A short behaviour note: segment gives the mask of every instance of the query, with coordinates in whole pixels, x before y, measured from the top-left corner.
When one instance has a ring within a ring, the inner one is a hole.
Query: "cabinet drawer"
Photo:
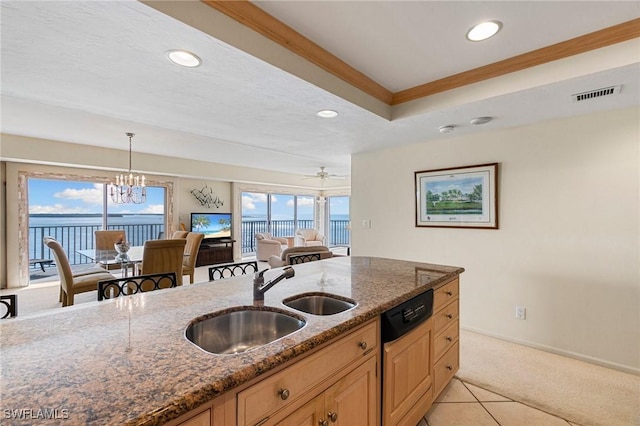
[[[376,322],[372,322],[337,341],[321,351],[302,360],[245,390],[239,393],[237,398],[238,410],[238,425],[254,425],[269,416],[276,411],[296,401],[308,390],[349,364],[361,358],[366,354],[374,353],[378,345],[378,330]]]
[[[441,308],[455,299],[458,298],[459,292],[459,281],[457,278],[439,288],[434,290],[434,294],[433,311],[436,312]]]
[[[459,333],[459,324],[458,320],[455,320],[454,323],[450,324],[444,331],[434,338],[434,359],[437,360],[449,349],[458,341]]]
[[[207,410],[180,424],[180,426],[211,426],[211,410]]]
[[[459,366],[459,344],[457,341],[442,357],[439,361],[436,362],[434,369],[434,398],[436,398],[452,378],[457,371]]]
[[[454,301],[445,306],[441,309],[433,314],[434,322],[434,335],[437,336],[441,333],[453,323],[457,321],[459,316],[459,306],[458,299],[455,299]]]

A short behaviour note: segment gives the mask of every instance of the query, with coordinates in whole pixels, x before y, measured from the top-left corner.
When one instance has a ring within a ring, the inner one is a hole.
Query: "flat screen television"
[[[191,213],[191,232],[199,232],[205,234],[204,239],[226,239],[231,238],[232,214],[230,213]]]

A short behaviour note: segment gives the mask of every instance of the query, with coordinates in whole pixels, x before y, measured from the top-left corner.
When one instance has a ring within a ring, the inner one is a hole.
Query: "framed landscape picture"
[[[415,172],[416,208],[416,227],[446,227],[498,229],[498,198],[497,191],[498,163]]]

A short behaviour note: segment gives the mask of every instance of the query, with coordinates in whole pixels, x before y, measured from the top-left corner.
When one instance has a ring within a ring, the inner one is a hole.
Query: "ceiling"
[[[313,174],[325,165],[329,174],[350,175],[350,155],[397,146],[528,124],[551,119],[640,105],[640,52],[632,60],[604,61],[597,55],[609,47],[470,84],[464,84],[406,102],[394,102],[391,98],[404,91],[415,93],[416,87],[469,71],[639,18],[640,1],[499,1],[259,1],[252,4],[289,26],[289,34],[302,35],[361,81],[366,81],[391,97],[389,101],[348,84],[329,69],[317,66],[202,2],[74,1],[1,1],[2,42],[1,59],[2,133],[127,150],[129,144],[124,132],[134,132],[133,151],[301,174]],[[504,29],[493,38],[483,42],[466,42],[465,33],[473,24],[486,19],[502,20]],[[204,64],[191,70],[168,62],[164,52],[180,47],[200,55]],[[572,103],[571,94],[622,84],[621,94],[584,102]],[[492,123],[471,127],[469,119],[480,116],[494,116]],[[315,112],[328,108],[340,112],[336,119],[321,119]],[[454,132],[442,135],[439,126],[456,125]],[[640,32],[640,21],[634,21],[636,33]]]

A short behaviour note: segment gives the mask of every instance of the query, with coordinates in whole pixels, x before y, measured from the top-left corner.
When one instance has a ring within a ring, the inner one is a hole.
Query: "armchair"
[[[284,238],[273,237],[271,233],[265,232],[255,234],[256,244],[256,257],[258,261],[267,261],[271,255],[280,256],[283,250],[288,247],[288,241]]]
[[[295,236],[295,246],[310,247],[320,246],[324,246],[325,240],[325,236],[316,230],[314,229],[297,229]]]

